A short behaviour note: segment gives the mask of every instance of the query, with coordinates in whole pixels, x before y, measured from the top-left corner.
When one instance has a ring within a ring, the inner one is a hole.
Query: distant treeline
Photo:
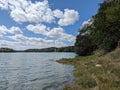
[[[0,52],[15,52],[15,50],[14,49],[6,48],[0,48]]]
[[[74,52],[74,46],[66,46],[68,47],[63,47],[59,48],[53,47],[40,49],[28,49],[24,51],[27,52]]]
[[[65,46],[67,47],[62,47],[58,48],[54,47],[39,49],[33,49],[21,50],[17,51],[19,50],[9,49],[11,48],[0,48],[0,52],[74,52],[74,46]]]

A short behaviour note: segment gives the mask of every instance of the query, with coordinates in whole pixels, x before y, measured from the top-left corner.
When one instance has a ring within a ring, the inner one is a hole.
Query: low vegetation
[[[65,85],[64,90],[120,90],[120,49],[116,49],[115,51],[111,52],[110,53],[103,56],[98,55],[98,53],[96,56],[96,54],[88,56],[83,56],[77,57],[73,59],[64,59],[58,60],[59,63],[68,64],[74,65],[76,68],[76,69],[73,74],[75,76],[75,80],[74,84],[69,86],[70,85]]]

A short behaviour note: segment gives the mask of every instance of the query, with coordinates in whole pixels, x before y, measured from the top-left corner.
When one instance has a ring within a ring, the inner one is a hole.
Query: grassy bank
[[[68,64],[74,65],[76,68],[76,69],[73,74],[75,78],[75,83],[72,85],[71,86],[67,85],[64,88],[64,90],[120,90],[120,49],[116,49],[116,50],[108,54],[103,56],[95,55],[88,56],[82,57],[78,57],[71,59],[64,59],[58,60],[59,63]]]

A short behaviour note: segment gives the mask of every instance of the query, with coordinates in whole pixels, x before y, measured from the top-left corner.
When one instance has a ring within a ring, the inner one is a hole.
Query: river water
[[[64,84],[68,84],[72,82],[73,81],[72,72],[74,69],[74,67],[70,65],[66,65],[58,63],[55,61],[61,58],[71,58],[75,57],[75,54],[73,53],[58,53],[54,52],[52,53],[0,53],[0,90],[62,90],[62,88]]]

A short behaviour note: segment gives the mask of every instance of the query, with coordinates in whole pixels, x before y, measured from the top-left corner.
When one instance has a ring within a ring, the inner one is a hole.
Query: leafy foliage
[[[92,54],[93,51],[96,47],[95,43],[94,45],[93,42],[91,35],[90,36],[91,23],[93,20],[92,19],[88,21],[88,24],[84,25],[80,30],[78,35],[76,39],[75,46],[75,50],[78,55],[83,56]]]
[[[89,35],[85,35],[81,36],[83,35],[78,35],[76,40],[75,47],[76,53],[79,55],[85,56],[86,55],[90,55],[92,52],[94,48],[94,46],[93,46],[91,38],[90,39]]]
[[[88,25],[84,27],[81,28],[76,40],[75,46],[76,50],[75,48],[77,54],[80,55],[88,55],[92,53],[94,49],[100,49],[104,50],[108,52],[116,48],[118,44],[118,42],[120,39],[120,1],[118,0],[105,0],[104,3],[100,4],[100,7],[97,14],[94,16],[93,16],[91,20],[92,20],[92,24],[91,25],[88,21]]]
[[[96,45],[101,49],[105,49],[103,50],[109,51],[114,50],[112,49],[116,48],[118,42],[120,38],[120,12],[119,14],[120,10],[120,3],[113,1],[109,2],[104,2],[104,3],[100,5],[100,8],[98,12],[94,17],[93,27],[94,26],[93,28],[92,26],[91,33],[92,38],[93,36],[94,43],[96,43]]]

